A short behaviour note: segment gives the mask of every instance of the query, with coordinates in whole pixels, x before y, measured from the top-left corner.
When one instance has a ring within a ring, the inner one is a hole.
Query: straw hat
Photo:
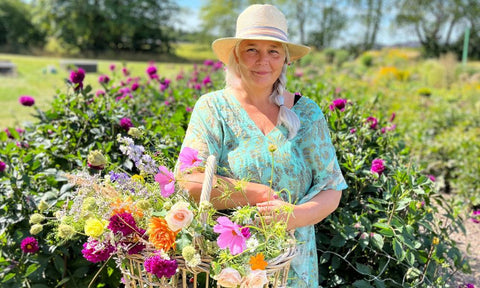
[[[285,43],[289,52],[290,60],[293,61],[305,56],[310,51],[309,47],[289,42],[288,38],[287,23],[284,14],[275,7],[268,4],[263,5],[259,4],[255,4],[248,7],[238,16],[236,26],[236,33],[235,37],[221,38],[216,40],[212,43],[212,47],[219,60],[226,64],[228,62],[230,53],[238,41],[246,39],[267,40]]]

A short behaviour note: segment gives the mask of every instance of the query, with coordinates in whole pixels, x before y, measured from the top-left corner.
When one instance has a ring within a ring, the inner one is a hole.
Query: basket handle
[[[206,163],[204,177],[200,199],[200,204],[204,201],[210,201],[211,192],[212,188],[214,175],[216,170],[216,159],[215,155],[211,155],[207,157]],[[202,224],[206,224],[208,214],[207,212],[203,212],[200,216],[200,220]]]

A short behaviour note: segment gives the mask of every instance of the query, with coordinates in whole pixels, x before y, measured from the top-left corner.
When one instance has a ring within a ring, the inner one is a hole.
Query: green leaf
[[[393,245],[394,252],[396,257],[399,261],[402,261],[405,256],[405,252],[402,246],[397,240],[398,239],[393,239],[392,245]]]
[[[60,287],[64,284],[70,281],[70,277],[65,277],[67,278],[63,278],[55,287]]]
[[[382,236],[380,234],[374,233],[373,237],[371,238],[372,240],[372,244],[377,248],[380,250],[382,249],[384,245],[384,241]]]
[[[362,288],[369,288],[374,287],[367,282],[368,281],[362,280],[358,280],[353,283],[353,287]]]
[[[356,269],[362,274],[366,275],[370,275],[372,270],[371,271],[371,267],[367,265],[362,264],[357,262],[356,265]]]
[[[25,273],[25,277],[27,277],[34,272],[40,267],[40,264],[36,263],[29,265]]]
[[[2,283],[4,283],[8,281],[14,277],[15,277],[16,274],[14,273],[9,273],[2,279]]]

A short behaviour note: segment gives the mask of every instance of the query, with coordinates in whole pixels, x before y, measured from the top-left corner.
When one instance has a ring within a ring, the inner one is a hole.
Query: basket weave
[[[179,271],[170,279],[160,279],[146,272],[143,266],[144,260],[143,255],[124,255],[127,260],[127,264],[120,267],[124,278],[126,288],[154,288],[158,287],[165,288],[178,288],[197,287],[199,283],[198,278],[198,274],[205,273],[205,288],[209,287],[210,270],[212,259],[209,255],[201,255],[201,263],[195,267],[189,267],[181,255],[177,255],[173,258],[177,261]],[[286,287],[291,260],[297,255],[296,245],[292,245],[285,250],[283,254],[267,261],[266,273],[271,282],[263,286],[266,288],[279,288]],[[212,188],[213,180],[216,169],[216,159],[214,155],[210,155],[207,159],[205,168],[205,172],[200,201],[209,201]],[[206,224],[208,214],[205,212],[200,215],[200,220],[203,225],[207,225]],[[198,244],[203,242],[203,235],[195,235],[194,243]],[[191,283],[187,283],[188,277],[191,277]],[[289,235],[294,238],[293,231]],[[218,284],[217,287],[223,287]]]
[[[179,271],[170,279],[158,278],[145,271],[143,264],[145,259],[143,255],[137,254],[132,255],[124,255],[127,260],[126,266],[122,264],[120,268],[124,277],[125,286],[128,288],[152,288],[159,287],[164,288],[179,287],[186,288],[190,286],[186,278],[191,277],[193,287],[197,287],[198,279],[198,274],[202,273],[206,274],[206,278],[205,288],[209,287],[210,269],[210,265],[212,258],[207,255],[201,255],[201,263],[195,267],[189,267],[181,255],[174,256],[178,266]],[[205,175],[201,195],[200,203],[205,200],[209,202],[212,187],[213,177],[215,173],[216,165],[216,157],[212,155],[207,158],[205,170]],[[207,217],[207,213],[200,214],[200,220],[203,225],[206,225]],[[194,243],[201,243],[202,239],[202,235],[195,235]]]

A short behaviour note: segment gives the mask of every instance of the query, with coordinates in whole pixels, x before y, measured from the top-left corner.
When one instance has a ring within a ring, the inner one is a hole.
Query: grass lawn
[[[23,126],[25,121],[35,121],[35,118],[30,115],[34,112],[32,107],[25,107],[19,104],[18,100],[21,95],[26,95],[34,97],[36,102],[34,106],[44,109],[48,107],[57,90],[66,90],[65,79],[68,79],[70,73],[65,69],[61,69],[60,64],[61,58],[29,56],[22,55],[0,54],[0,59],[5,60],[9,60],[17,66],[17,76],[0,76],[0,102],[2,106],[3,113],[0,114],[0,129],[2,130],[8,127],[14,127]],[[146,67],[148,66],[148,61],[127,61],[97,60],[98,66],[98,73],[87,73],[86,78],[84,83],[92,85],[95,90],[100,87],[97,80],[100,74],[106,74],[111,75],[109,68],[110,64],[115,64],[117,68],[117,73],[121,73],[121,67],[126,66],[133,76],[144,75]],[[191,64],[156,63],[160,77],[174,78],[181,69],[186,71],[191,68]],[[55,67],[56,73],[46,72],[48,66]],[[193,51],[191,46],[187,50],[183,49],[183,54],[188,55]],[[196,57],[208,57],[209,53],[203,52]]]

